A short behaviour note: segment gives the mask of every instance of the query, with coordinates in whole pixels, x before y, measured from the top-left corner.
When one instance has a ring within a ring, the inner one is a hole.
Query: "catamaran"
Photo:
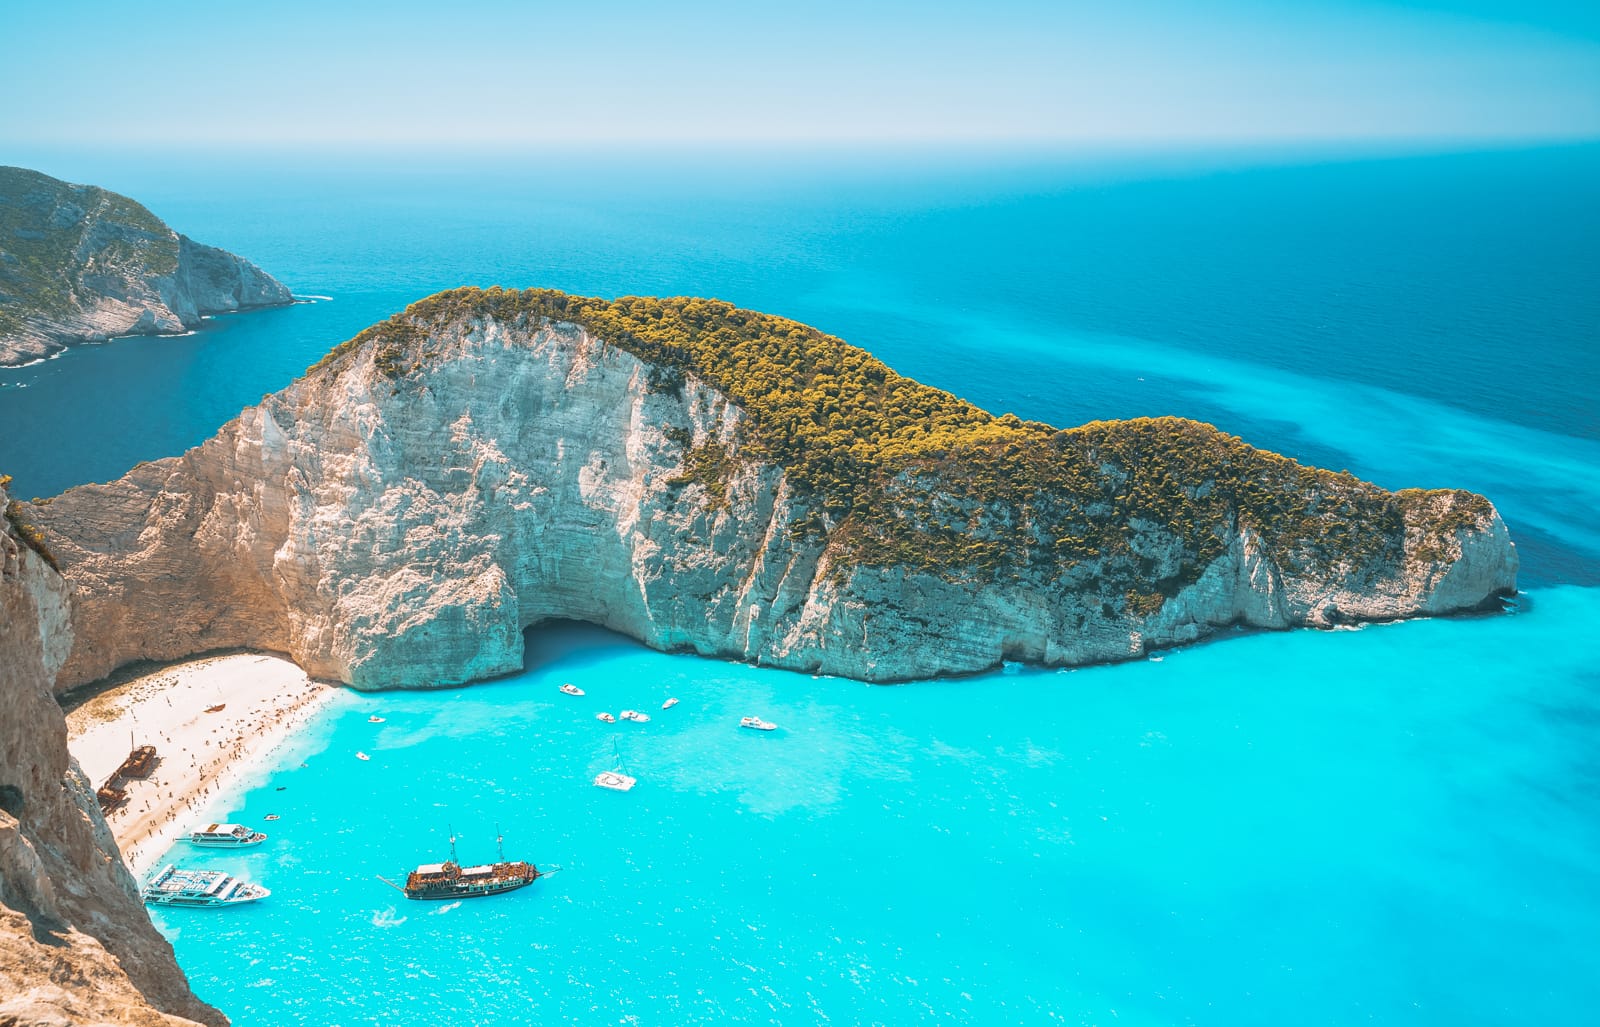
[[[271,893],[266,888],[237,879],[223,871],[184,869],[169,864],[160,869],[142,889],[142,898],[146,903],[201,907],[213,907],[243,904],[267,897]]]
[[[603,771],[594,778],[593,784],[598,787],[624,792],[628,791],[637,783],[635,778],[624,773],[619,745],[614,738],[614,751],[616,758],[616,769],[608,771]]]
[[[213,823],[204,828],[191,832],[188,839],[192,844],[209,847],[239,848],[257,845],[267,840],[267,834],[253,831],[242,825],[232,824]]]

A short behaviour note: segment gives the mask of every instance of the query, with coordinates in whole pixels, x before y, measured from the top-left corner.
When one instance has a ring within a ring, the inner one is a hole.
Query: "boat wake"
[[[371,921],[374,927],[385,928],[394,927],[404,923],[409,918],[405,916],[397,916],[395,908],[391,906],[374,914]]]
[[[460,907],[461,901],[454,901],[446,904],[434,910],[430,911],[430,915],[441,915]]]

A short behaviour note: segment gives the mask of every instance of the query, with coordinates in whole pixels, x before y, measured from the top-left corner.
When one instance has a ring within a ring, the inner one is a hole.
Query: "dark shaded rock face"
[[[0,366],[34,361],[79,341],[102,340],[119,335],[176,332],[192,328],[206,315],[293,302],[288,289],[245,259],[177,234],[136,201],[96,187],[72,185],[26,169],[0,167]]]

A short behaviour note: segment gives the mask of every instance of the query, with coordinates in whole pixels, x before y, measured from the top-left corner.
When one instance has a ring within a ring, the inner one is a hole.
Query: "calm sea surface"
[[[1527,594],[1515,614],[1334,632],[1243,635],[1125,666],[879,688],[659,654],[581,625],[535,628],[523,675],[444,694],[348,695],[263,777],[217,810],[253,824],[279,813],[262,850],[199,860],[240,869],[275,892],[254,908],[158,913],[198,991],[241,1024],[548,1023],[1485,1024],[1590,1022],[1600,991],[1600,679],[1590,645],[1600,606],[1600,146],[1523,152],[1230,166],[1228,161],[900,160],[558,155],[424,168],[400,159],[282,164],[54,154],[0,157],[133,194],[186,234],[248,255],[314,303],[219,319],[189,338],[126,340],[0,374],[0,463],[22,495],[46,495],[191,446],[359,329],[436,289],[461,284],[556,287],[587,294],[703,294],[801,319],[869,348],[898,369],[987,407],[1058,423],[1166,412],[1202,418],[1255,443],[1392,486],[1468,486],[1495,500],[1520,543]],[[445,855],[452,823],[465,860],[491,858],[497,822],[511,855],[564,867],[531,888],[482,904],[409,903],[378,879]],[[626,796],[593,789],[588,779],[619,762],[641,782]],[[601,725],[593,712],[630,706],[652,712],[650,724]],[[748,712],[782,725],[767,736],[736,728]]]

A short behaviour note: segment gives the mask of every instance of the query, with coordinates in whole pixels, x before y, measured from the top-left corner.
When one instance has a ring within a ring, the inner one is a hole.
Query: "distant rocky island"
[[[245,259],[177,233],[135,200],[94,186],[73,185],[27,169],[0,166],[0,366],[24,364],[50,355],[75,342],[96,341],[118,336],[179,332],[196,327],[205,315],[291,303],[294,299],[286,287]]]
[[[291,387],[266,398],[188,454],[141,465],[119,480],[17,508],[72,583],[71,646],[56,687],[91,681],[134,659],[170,660],[225,646],[284,650],[312,674],[369,689],[431,687],[484,679],[522,667],[524,628],[556,617],[600,624],[655,647],[882,683],[980,671],[1010,660],[1060,667],[1133,658],[1235,626],[1333,625],[1480,609],[1515,590],[1517,555],[1503,521],[1485,498],[1457,490],[1389,492],[1348,475],[1309,468],[1194,421],[1172,418],[1093,423],[1069,430],[991,413],[899,375],[866,352],[795,322],[703,299],[589,299],[556,292],[463,289],[432,296],[338,347]]]

